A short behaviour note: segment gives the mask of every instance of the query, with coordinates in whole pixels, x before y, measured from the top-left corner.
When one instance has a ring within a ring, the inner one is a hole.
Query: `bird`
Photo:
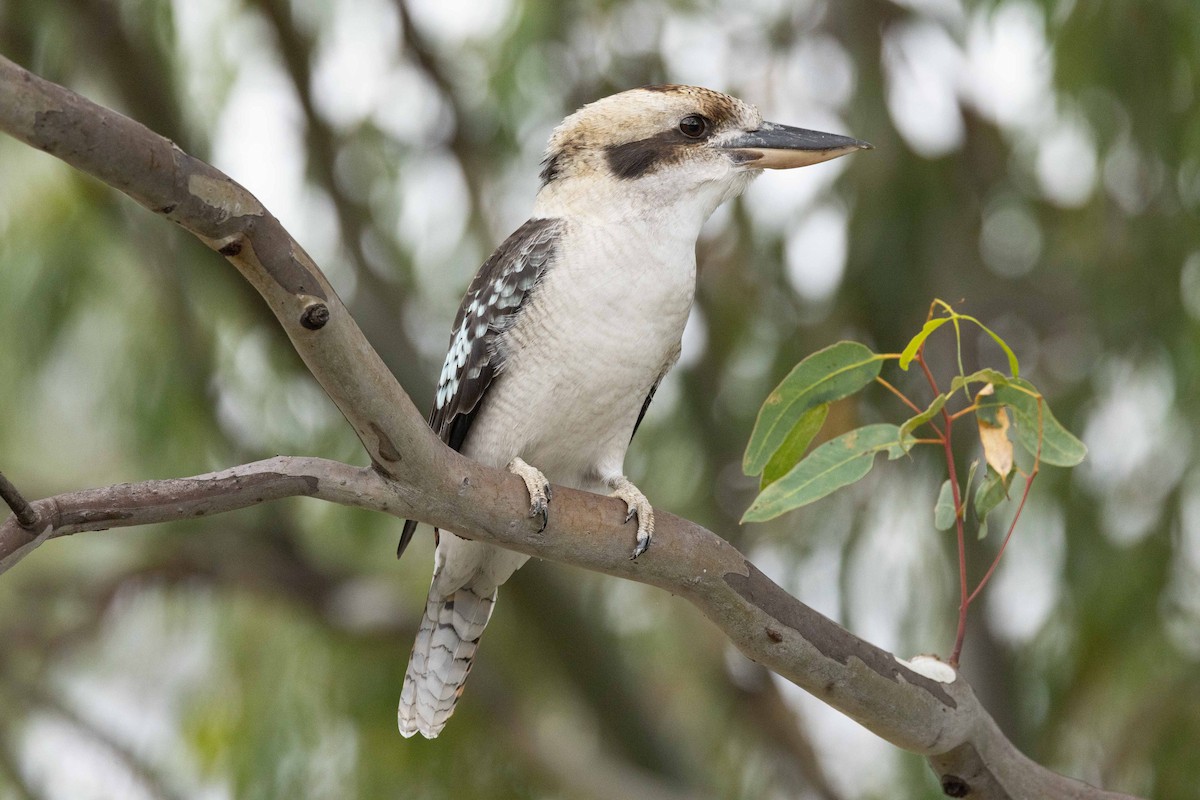
[[[742,193],[764,169],[786,169],[818,163],[872,146],[858,139],[767,122],[753,105],[718,91],[686,85],[654,85],[627,90],[584,105],[554,129],[544,156],[531,216],[496,249],[473,278],[458,309],[428,422],[444,443],[474,460],[521,476],[530,497],[530,515],[546,526],[552,499],[551,484],[617,496],[626,504],[626,523],[636,520],[632,558],[643,555],[652,541],[655,517],[650,502],[622,471],[625,453],[663,377],[677,360],[696,287],[696,246],[701,227],[719,205]],[[454,711],[497,598],[497,590],[529,557],[436,529],[434,571],[425,609],[405,675],[398,712],[400,734],[436,738]],[[417,522],[406,521],[397,554],[411,541]]]

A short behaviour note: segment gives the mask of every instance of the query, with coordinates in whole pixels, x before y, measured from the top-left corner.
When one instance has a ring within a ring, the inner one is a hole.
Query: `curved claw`
[[[541,516],[541,522],[539,526],[538,532],[541,533],[545,530],[548,524],[548,504],[549,498],[548,495],[545,502],[535,500],[531,503],[531,507],[529,517]]]
[[[538,532],[543,532],[548,524],[548,508],[553,493],[549,482],[541,471],[525,462],[520,457],[515,457],[507,466],[508,470],[523,479],[530,498],[530,505],[529,518],[541,516],[541,521]]]
[[[630,560],[634,560],[647,551],[650,545],[651,537],[646,535],[645,539],[641,538],[639,531],[639,537],[633,553],[630,558]]]
[[[613,489],[610,495],[624,500],[627,506],[626,523],[630,522],[636,517],[638,521],[637,539],[631,560],[638,558],[648,549],[653,534],[654,526],[653,509],[644,494],[624,476],[619,476],[608,482]]]

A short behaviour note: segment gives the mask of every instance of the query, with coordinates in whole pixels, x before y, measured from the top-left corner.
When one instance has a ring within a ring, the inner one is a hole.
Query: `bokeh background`
[[[681,362],[661,389],[626,464],[654,504],[718,530],[803,601],[899,655],[950,650],[957,598],[951,539],[931,526],[940,465],[930,456],[881,465],[864,484],[768,525],[736,525],[755,490],[738,466],[759,402],[800,357],[844,337],[895,353],[919,327],[934,296],[951,301],[1005,335],[1061,420],[1089,444],[1090,460],[1074,471],[1045,469],[994,583],[972,613],[963,668],[1008,736],[1034,759],[1083,779],[1157,798],[1195,797],[1200,778],[1200,237],[1200,5],[1191,0],[756,0],[561,2],[446,0],[0,0],[0,53],[139,120],[235,177],[267,204],[316,258],[418,406],[427,409],[459,296],[479,263],[528,214],[549,130],[584,101],[655,81],[698,83],[742,96],[773,120],[857,136],[877,149],[799,172],[768,174],[712,220],[699,247],[700,287]],[[394,519],[297,500],[171,526],[82,535],[50,543],[0,580],[0,798],[884,798],[940,796],[928,768],[745,660],[690,606],[655,589],[534,562],[504,587],[463,702],[440,740],[402,741],[393,712],[431,569],[431,539],[424,530],[398,563]],[[352,433],[303,368],[259,299],[219,257],[113,191],[8,138],[0,143],[0,468],[32,498],[105,483],[195,474],[284,452],[365,462]],[[881,390],[835,408],[829,430],[905,416],[901,406]],[[999,352],[969,335],[966,366],[1004,366]],[[976,577],[997,547],[996,534],[968,548]],[[953,347],[932,346],[934,366],[949,376]],[[977,457],[965,436],[959,458]]]

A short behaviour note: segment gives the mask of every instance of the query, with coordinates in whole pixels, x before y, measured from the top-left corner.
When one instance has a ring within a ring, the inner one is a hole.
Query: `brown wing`
[[[438,382],[434,405],[429,418],[429,425],[447,445],[460,452],[493,378],[502,367],[502,358],[495,346],[496,338],[511,327],[520,314],[526,299],[552,261],[557,248],[562,222],[557,219],[531,219],[518,228],[484,263],[469,286],[456,316],[449,347]],[[417,521],[406,520],[398,549],[399,558],[414,534]]]

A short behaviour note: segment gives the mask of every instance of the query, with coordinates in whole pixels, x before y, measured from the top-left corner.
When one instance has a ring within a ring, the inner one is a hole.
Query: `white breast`
[[[543,471],[552,482],[592,490],[600,489],[598,480],[622,473],[622,462],[639,413],[651,387],[678,356],[679,343],[694,296],[695,279],[694,237],[684,242],[648,236],[629,226],[571,224],[566,227],[556,258],[511,329],[500,339],[505,365],[487,393],[463,450],[469,457],[501,467],[517,454]]]

